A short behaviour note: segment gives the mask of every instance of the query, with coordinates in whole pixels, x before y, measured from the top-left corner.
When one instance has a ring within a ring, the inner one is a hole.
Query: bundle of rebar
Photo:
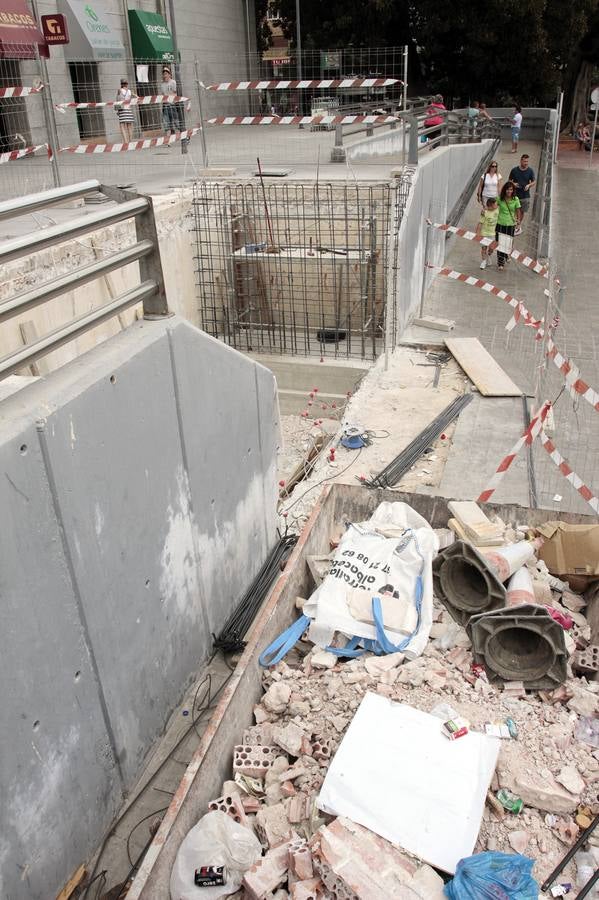
[[[284,535],[275,545],[250,586],[241,599],[230,617],[217,637],[213,635],[213,648],[227,653],[242,652],[246,644],[245,637],[259,609],[295,545],[298,539],[298,535]]]
[[[396,457],[379,473],[371,478],[363,480],[363,484],[372,488],[385,488],[394,486],[440,436],[449,425],[473,399],[471,392],[458,397],[451,403]]]

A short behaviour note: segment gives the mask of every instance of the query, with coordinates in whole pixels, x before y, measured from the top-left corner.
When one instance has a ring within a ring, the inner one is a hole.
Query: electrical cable
[[[179,738],[168,754],[128,806],[118,817],[112,825],[102,841],[90,878],[81,900],[87,900],[90,886],[95,880],[96,872],[105,850],[106,846],[118,827],[165,766],[172,758],[183,742],[189,735],[192,730],[197,730],[197,725],[205,712],[211,708],[211,704],[225,688],[232,676],[231,671],[212,697],[208,692],[209,700],[209,705],[205,707],[195,716],[192,709],[192,721]],[[211,676],[209,672],[199,684],[196,690],[196,698],[202,685],[208,680],[211,688]],[[214,652],[206,665],[210,665],[216,654]],[[180,764],[185,764],[181,760],[174,760]]]
[[[145,816],[136,823],[130,831],[126,843],[126,850],[130,865],[133,866],[134,864],[130,854],[130,842],[133,835],[137,828],[149,819],[167,811],[168,805]]]
[[[287,513],[302,499],[315,488],[322,484],[343,474],[358,460],[363,448],[359,448],[355,455],[346,467],[339,471],[336,471],[332,474],[322,479],[311,486],[288,506],[280,512],[280,515]]]

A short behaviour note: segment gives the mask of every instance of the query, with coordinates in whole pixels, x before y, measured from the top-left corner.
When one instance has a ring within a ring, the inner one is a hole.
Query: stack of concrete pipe
[[[433,578],[436,594],[456,622],[465,627],[472,643],[473,660],[484,666],[490,682],[522,681],[526,689],[550,690],[567,680],[567,655],[563,628],[550,616],[545,607],[535,603],[532,579],[526,564],[533,557],[536,547],[535,542],[525,541],[483,552],[464,541],[457,541],[439,553],[433,563]]]

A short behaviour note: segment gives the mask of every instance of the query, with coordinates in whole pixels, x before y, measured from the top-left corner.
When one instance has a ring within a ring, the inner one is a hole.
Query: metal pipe
[[[203,112],[203,96],[204,86],[199,77],[199,62],[196,56],[194,62],[194,70],[198,101],[199,124],[201,144],[202,160],[204,168],[208,168],[208,156],[205,129],[205,120]]]
[[[108,304],[75,319],[66,325],[49,333],[37,341],[24,347],[19,350],[0,359],[0,379],[12,374],[76,338],[107,320],[113,317],[126,308],[136,305],[152,295],[157,289],[157,284],[152,281],[147,281],[123,294]]]
[[[136,261],[152,252],[154,247],[152,241],[144,240],[104,258],[100,259],[85,267],[67,273],[8,299],[0,304],[0,323],[59,296],[65,292],[87,283],[118,268]]]
[[[409,124],[409,135],[408,158],[408,165],[418,165],[418,139],[419,139],[417,118],[414,116],[410,116],[407,120]]]
[[[54,204],[80,197],[100,189],[100,182],[95,179],[36,193],[0,202],[0,221],[9,217],[24,215]]]
[[[404,45],[403,76],[403,98],[402,96],[403,103],[403,110],[405,111],[407,108],[407,100],[408,78],[408,45]]]
[[[599,869],[596,869],[594,873],[589,880],[583,887],[581,891],[577,895],[576,900],[582,900],[590,893],[592,889],[599,879]]]
[[[39,47],[35,42],[34,47],[35,57],[40,68],[41,78],[43,84],[42,103],[48,141],[50,163],[55,187],[59,187],[61,183],[58,159],[59,140],[57,131],[51,87],[46,60],[39,52]],[[35,20],[40,23],[37,0],[31,0],[32,9]]]
[[[143,196],[108,209],[101,210],[79,218],[44,229],[34,235],[26,235],[0,243],[0,264],[9,262],[26,254],[28,255],[74,238],[98,228],[117,223],[140,214],[149,208],[149,201]]]
[[[544,892],[548,889],[578,851],[588,839],[599,822],[599,815],[596,815],[592,822],[581,834],[577,840],[560,862],[543,883],[540,891]]]

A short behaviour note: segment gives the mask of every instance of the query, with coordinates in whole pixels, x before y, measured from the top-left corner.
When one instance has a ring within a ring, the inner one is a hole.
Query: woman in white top
[[[123,141],[128,142],[132,142],[132,132],[134,120],[133,110],[130,104],[130,102],[134,96],[129,88],[127,80],[122,79],[116,97],[117,103],[127,105],[120,105],[116,107],[117,116]]]
[[[485,209],[486,203],[489,198],[497,199],[500,191],[502,176],[498,171],[498,163],[493,159],[484,175],[480,178],[477,194],[477,199]]]
[[[512,148],[511,152],[516,153],[518,148],[518,144],[522,122],[522,114],[521,107],[516,104],[514,111],[514,115],[512,119],[511,126]]]

